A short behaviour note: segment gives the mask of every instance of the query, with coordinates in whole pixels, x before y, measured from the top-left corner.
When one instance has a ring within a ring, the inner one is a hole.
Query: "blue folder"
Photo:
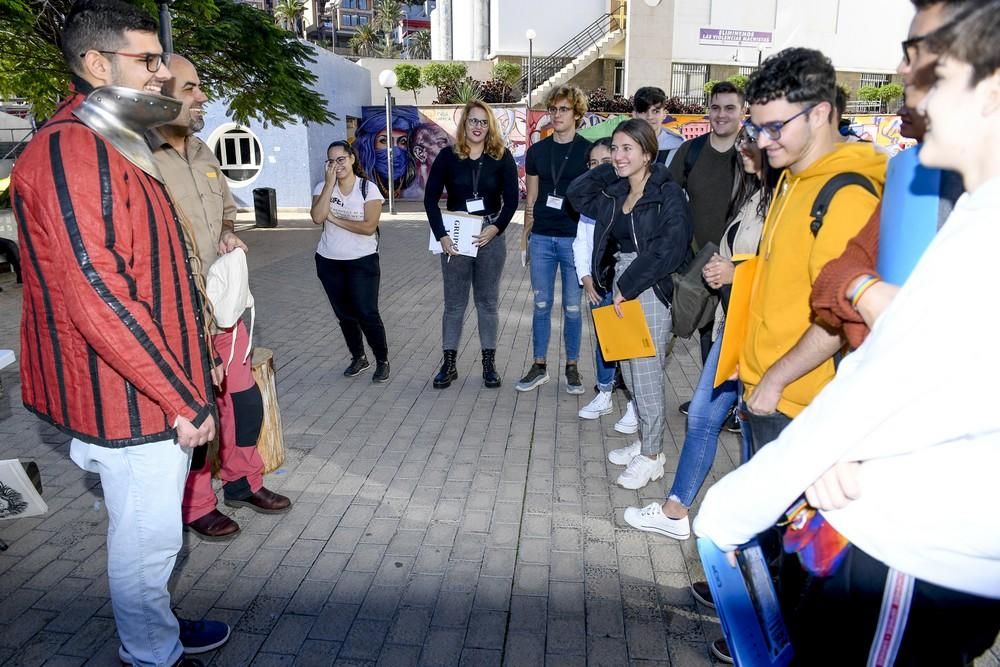
[[[737,666],[748,667],[787,666],[792,663],[793,651],[766,561],[759,545],[754,540],[740,548],[737,557],[738,567],[731,566],[722,551],[706,538],[699,538],[697,545],[726,641]]]

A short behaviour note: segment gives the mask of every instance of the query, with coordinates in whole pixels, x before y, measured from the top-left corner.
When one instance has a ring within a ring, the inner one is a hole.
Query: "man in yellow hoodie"
[[[813,283],[826,263],[839,256],[872,214],[880,198],[886,170],[886,158],[867,143],[836,143],[829,127],[835,110],[836,81],[833,65],[821,52],[804,48],[789,48],[768,59],[749,81],[746,90],[751,119],[745,123],[747,133],[767,155],[771,167],[784,169],[767,217],[761,241],[750,306],[746,337],[740,358],[739,377],[743,384],[750,455],[772,440],[806,406],[835,375],[834,357],[843,345],[839,332],[809,327],[813,320],[809,299]],[[801,345],[823,352],[824,363],[785,385],[779,392],[756,391],[763,375],[796,345],[807,331],[811,332]],[[834,190],[824,217],[818,222],[812,212],[821,190],[836,176],[847,173],[860,175],[856,182]]]

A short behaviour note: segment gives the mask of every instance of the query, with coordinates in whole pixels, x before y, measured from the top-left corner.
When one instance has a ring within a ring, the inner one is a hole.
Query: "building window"
[[[625,96],[624,86],[625,72],[624,61],[619,60],[614,63],[614,84],[613,95]]]
[[[343,0],[340,4],[342,9],[352,9],[356,8],[358,0]]]
[[[367,25],[369,22],[369,17],[366,15],[361,15],[358,17],[359,23],[359,25]]]
[[[890,81],[890,75],[877,73],[862,73],[860,77],[860,86],[870,86],[879,87],[888,84]]]
[[[705,105],[705,97],[704,86],[708,78],[709,65],[674,63],[672,67],[672,74],[670,95],[682,98],[686,103]]]
[[[368,0],[356,0],[357,4],[357,8],[363,10],[367,10],[368,8]]]
[[[209,139],[208,144],[212,148],[224,174],[235,185],[245,185],[254,180],[262,169],[263,161],[263,148],[258,138],[248,129],[231,123],[218,127]]]

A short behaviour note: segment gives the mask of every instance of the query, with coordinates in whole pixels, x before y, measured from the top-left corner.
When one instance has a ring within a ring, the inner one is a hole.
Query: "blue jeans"
[[[73,439],[70,448],[70,457],[82,469],[100,475],[109,522],[107,538],[107,569],[113,611],[120,641],[138,667],[162,667],[173,665],[182,655],[178,622],[172,610],[168,584],[179,551],[183,543],[181,506],[192,450],[183,448],[171,440],[119,448],[107,448]]]
[[[613,391],[615,383],[616,362],[608,362],[604,360],[599,339],[595,345],[595,363],[597,384],[600,391]],[[600,303],[595,306],[591,306],[591,310],[601,307],[611,305],[613,301],[613,291],[609,290]]]
[[[738,398],[737,381],[726,381],[717,388],[713,387],[720,356],[722,338],[721,334],[711,347],[690,404],[687,420],[687,432],[678,464],[677,472],[668,496],[678,501],[685,507],[691,507],[706,478],[715,458],[720,431]]]
[[[557,237],[531,234],[529,239],[530,272],[534,301],[532,328],[533,352],[536,359],[545,359],[551,332],[551,315],[554,298],[556,270],[561,270],[563,318],[563,332],[567,361],[579,360],[582,330],[581,308],[582,288],[577,281],[572,246],[574,237]]]

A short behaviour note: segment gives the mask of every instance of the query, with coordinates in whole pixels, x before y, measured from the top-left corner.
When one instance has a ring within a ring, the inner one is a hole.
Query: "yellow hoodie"
[[[842,254],[848,241],[855,236],[869,219],[880,200],[859,186],[847,186],[836,193],[818,235],[814,237],[810,229],[810,211],[821,188],[837,173],[856,172],[870,179],[880,195],[884,184],[887,158],[867,143],[844,143],[797,175],[786,170],[782,175],[766,219],[759,249],[758,265],[751,298],[746,337],[740,358],[739,374],[748,396],[766,371],[796,344],[813,321],[809,301],[813,283],[826,263]],[[798,415],[834,376],[835,370],[831,359],[784,388],[777,410],[790,417]]]

